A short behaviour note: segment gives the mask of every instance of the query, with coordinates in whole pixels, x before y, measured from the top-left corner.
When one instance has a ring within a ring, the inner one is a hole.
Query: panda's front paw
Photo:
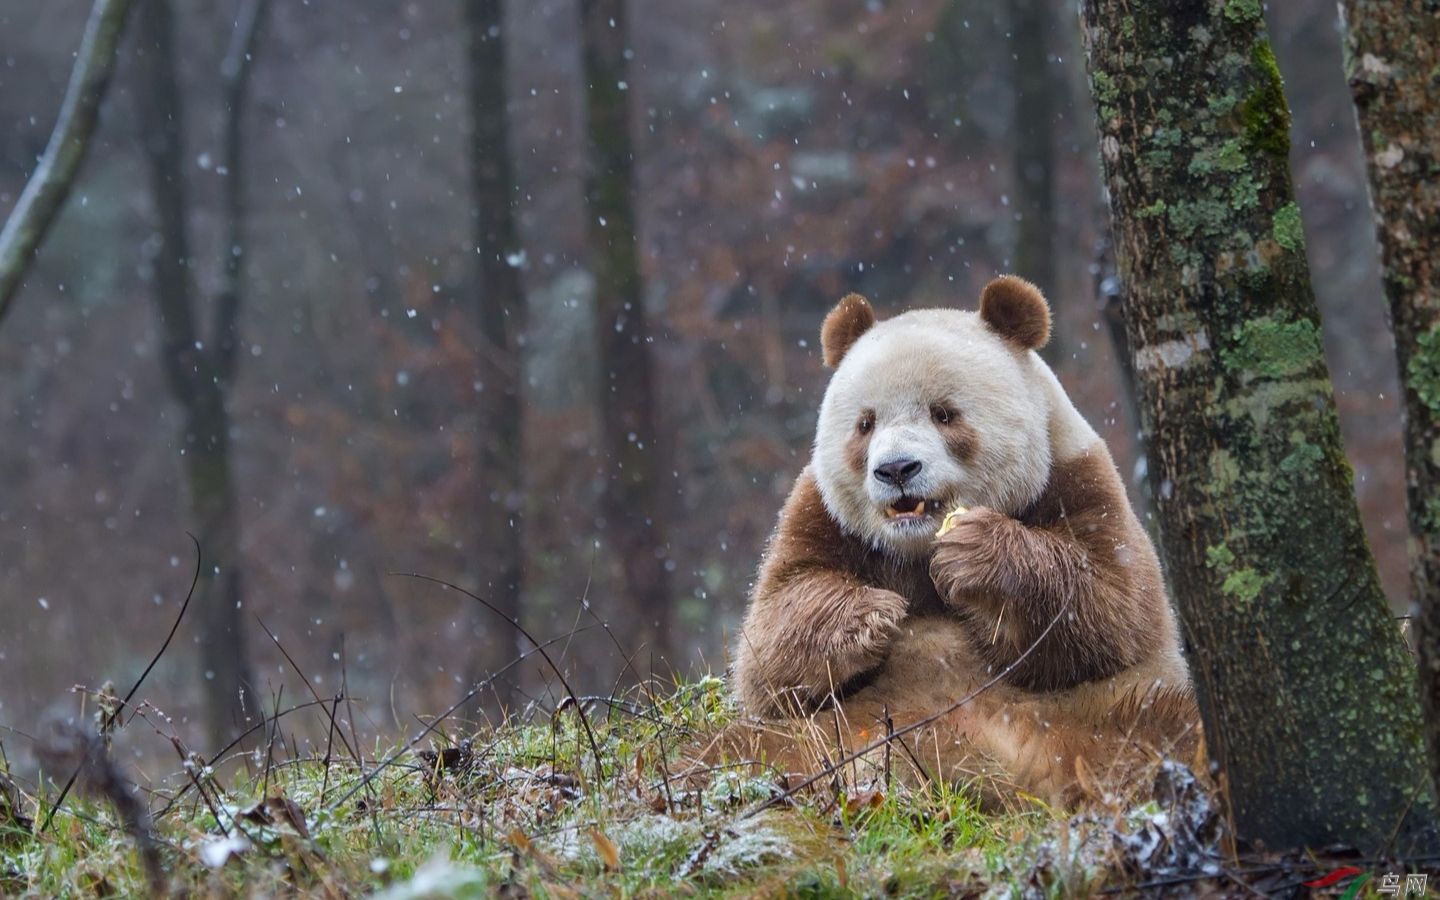
[[[900,623],[908,613],[908,604],[904,598],[893,592],[876,589],[866,589],[856,596],[848,618],[831,638],[831,666],[834,676],[843,681],[875,666],[883,661],[900,629]]]
[[[1006,537],[1019,523],[998,511],[987,508],[973,508],[936,540],[930,564],[930,575],[942,599],[949,605],[965,605],[970,597],[991,593],[996,587],[996,576],[1006,559]]]

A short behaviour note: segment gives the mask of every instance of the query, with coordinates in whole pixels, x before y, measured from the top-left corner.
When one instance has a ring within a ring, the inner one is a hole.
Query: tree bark
[[[87,23],[70,81],[48,145],[0,233],[0,321],[7,313],[37,250],[69,194],[89,146],[96,124],[99,108],[108,86],[131,0],[96,0]]]
[[[186,228],[188,204],[183,175],[183,117],[175,66],[173,14],[168,0],[142,0],[144,79],[141,104],[141,123],[158,221],[157,246],[152,259],[155,301],[162,331],[161,359],[167,386],[184,411],[183,454],[191,509],[205,561],[195,597],[201,620],[200,665],[205,688],[210,740],[217,747],[229,742],[255,706],[243,627],[238,514],[233,480],[227,388],[233,374],[236,314],[239,307],[238,267],[216,318],[217,339],[204,344],[192,303],[191,256]],[[238,135],[240,106],[233,106],[227,133],[227,167],[240,164]],[[242,239],[241,223],[232,220],[227,230],[232,242]],[[228,204],[229,213],[238,216],[242,210],[237,193]],[[243,97],[243,88],[231,87],[231,98]],[[235,73],[242,80],[248,66]],[[233,243],[226,253],[237,254]]]
[[[522,523],[524,490],[522,394],[523,354],[521,340],[528,318],[520,267],[509,260],[520,248],[514,205],[516,179],[510,155],[503,0],[466,0],[471,110],[471,162],[474,241],[478,257],[477,308],[482,342],[478,350],[477,379],[481,382],[478,463],[480,529],[478,562],[483,566],[480,575],[488,598],[512,621],[521,615],[523,566]],[[485,610],[478,610],[473,627],[479,643],[477,681],[508,663],[517,654],[517,632]],[[493,685],[502,705],[514,698],[512,681],[506,678]]]
[[[1186,635],[1210,753],[1219,766],[1238,833],[1278,848],[1345,842],[1368,850],[1411,849],[1434,840],[1434,806],[1425,772],[1413,671],[1385,601],[1359,519],[1350,469],[1344,458],[1288,165],[1289,115],[1257,0],[1193,0],[1179,4],[1130,4],[1116,0],[1084,0],[1085,38],[1124,293],[1123,299],[1167,569]]]
[[[223,158],[224,163],[223,202],[226,240],[212,344],[222,378],[227,384],[233,378],[239,348],[238,317],[241,306],[245,246],[244,224],[246,216],[244,204],[244,142],[243,113],[248,95],[253,48],[269,7],[268,0],[245,0],[240,9],[226,54],[220,68],[221,85],[226,111]]]
[[[1035,284],[1055,304],[1057,281],[1054,198],[1056,83],[1049,60],[1050,30],[1057,13],[1049,0],[1014,0],[1010,3],[1012,59],[1011,73],[1015,96],[1013,136],[1015,148],[1015,205],[1018,221],[1013,271]],[[1061,341],[1054,335],[1042,354],[1053,363],[1064,357]]]
[[[626,52],[626,5],[624,0],[582,0],[582,35],[588,118],[588,167],[586,187],[591,265],[596,278],[596,304],[601,376],[601,425],[607,484],[604,506],[606,535],[617,557],[620,584],[636,645],[626,649],[639,652],[637,662],[668,657],[670,606],[665,516],[670,478],[669,447],[658,426],[649,326],[638,259],[633,150],[630,136]]]
[[[1395,336],[1400,375],[1405,388],[1404,435],[1412,600],[1432,783],[1440,794],[1440,182],[1436,176],[1440,169],[1440,8],[1422,0],[1345,0],[1347,71],[1359,118],[1382,259],[1383,282]]]

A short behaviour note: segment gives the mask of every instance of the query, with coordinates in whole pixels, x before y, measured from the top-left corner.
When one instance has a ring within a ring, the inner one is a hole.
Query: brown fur
[[[858,473],[863,473],[867,470],[868,453],[872,430],[861,431],[857,423],[846,444],[846,456],[848,464],[852,470]],[[866,413],[873,417],[873,413]]]
[[[877,320],[870,303],[861,295],[852,293],[843,298],[824,320],[821,332],[822,355],[825,366],[832,368],[837,367],[848,350]]]
[[[827,318],[821,335],[826,364],[836,366],[865,331],[878,326],[876,352],[905,354],[922,339],[934,354],[950,352],[933,335],[950,334],[973,345],[968,360],[983,360],[989,393],[969,391],[971,370],[958,371],[952,358],[930,375],[921,365],[892,372],[878,356],[856,362],[880,390],[880,409],[959,396],[960,409],[930,410],[929,421],[943,439],[945,458],[930,432],[920,441],[949,482],[1001,508],[971,508],[945,536],[930,542],[923,532],[892,533],[872,526],[879,515],[853,489],[867,479],[871,436],[843,418],[865,414],[853,393],[838,415],[827,390],[814,463],[797,478],[764,556],[734,657],[734,688],[747,714],[787,719],[776,723],[742,722],[719,736],[717,747],[812,771],[885,734],[885,727],[924,722],[899,748],[918,777],[981,777],[998,798],[1024,791],[1067,802],[1105,773],[1123,780],[1158,752],[1189,753],[1200,743],[1198,717],[1154,548],[1134,515],[1110,455],[1039,359],[1028,352],[1047,341],[1051,318],[1040,291],[1021,279],[1005,277],[986,286],[979,315],[921,310],[877,326],[868,302],[851,294]],[[826,487],[842,527],[823,500],[815,471],[831,479],[860,479]],[[879,750],[856,768],[876,766]]]
[[[963,463],[970,463],[975,459],[979,449],[979,435],[976,429],[966,422],[960,413],[952,412],[948,422],[937,426],[944,437],[948,452]]]
[[[890,558],[845,532],[827,512],[810,470],[803,471],[785,505],[765,556],[736,654],[736,690],[747,713],[786,720],[738,723],[719,736],[706,758],[738,754],[799,771],[818,772],[820,765],[883,735],[887,713],[897,729],[925,718],[977,690],[1033,644],[1065,602],[1071,606],[1010,676],[913,734],[891,752],[915,778],[976,779],[987,801],[1002,805],[1021,791],[1068,804],[1095,786],[1086,784],[1086,772],[1110,786],[1123,784],[1158,753],[1193,754],[1201,738],[1191,689],[1170,679],[1162,650],[1175,644],[1154,550],[1130,509],[1108,451],[1096,444],[1088,453],[1055,466],[1048,489],[1015,520],[987,508],[971,510],[938,544],[931,560]],[[859,765],[873,773],[883,754],[878,749]]]
[[[809,708],[881,660],[901,618],[946,608],[968,626],[969,641],[991,672],[1004,669],[1035,643],[1063,606],[1066,610],[1042,641],[1008,677],[1009,683],[1033,690],[1054,691],[1105,678],[1139,663],[1170,639],[1159,564],[1148,538],[1131,511],[1108,451],[1098,444],[1085,454],[1055,467],[1047,490],[1016,519],[990,509],[974,508],[940,540],[930,561],[888,558],[845,532],[826,510],[811,472],[803,472],[785,505],[762,564],[738,650],[739,693],[748,710],[761,714],[779,714],[796,701]]]
[[[931,710],[883,708],[862,698],[839,707],[781,721],[742,720],[729,725],[692,753],[705,766],[746,761],[779,774],[815,775],[874,744],[880,744],[837,771],[850,782],[879,781],[891,776],[911,786],[936,780],[967,782],[976,789],[984,807],[995,811],[1013,808],[1018,796],[1029,795],[1065,808],[1112,794],[1125,795],[1144,782],[1140,775],[1161,756],[1176,758],[1203,770],[1204,750],[1194,698],[1189,690],[1171,688],[1131,689],[1103,704],[1074,703],[1068,696],[1017,697],[1012,688],[996,687],[911,732],[884,739],[930,716]]]
[[[1030,350],[1042,348],[1050,340],[1051,316],[1047,303],[1037,287],[1024,279],[1009,274],[990,281],[982,291],[980,302],[980,317],[999,335],[1020,349]]]
[[[980,653],[996,672],[1010,664],[1037,640],[1063,607],[1068,610],[1008,680],[1029,689],[1051,691],[1107,677],[1137,664],[1166,640],[1165,598],[1158,562],[1151,543],[1133,514],[1108,451],[1099,444],[1080,457],[1055,466],[1044,494],[1015,519],[989,509],[974,509],[938,542],[929,569],[946,603],[970,626]]]
[[[881,663],[901,621],[918,606],[939,611],[941,602],[922,561],[889,561],[840,528],[826,510],[809,468],[801,475],[786,502],[765,557],[737,649],[738,690],[747,709],[759,715],[783,715],[799,709],[812,709],[831,693]]]

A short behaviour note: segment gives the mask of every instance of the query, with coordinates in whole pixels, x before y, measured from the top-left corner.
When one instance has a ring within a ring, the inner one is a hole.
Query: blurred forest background
[[[290,700],[306,699],[257,615],[325,696],[335,692],[342,657],[367,730],[389,734],[453,703],[501,646],[507,659],[524,647],[507,624],[452,591],[386,573],[419,572],[492,596],[510,576],[491,522],[498,509],[520,534],[519,617],[542,640],[588,623],[583,597],[645,671],[721,672],[761,547],[784,495],[806,458],[825,375],[817,352],[820,319],[841,294],[859,290],[886,312],[918,305],[972,305],[992,274],[1012,270],[1044,286],[1059,320],[1052,362],[1084,413],[1099,427],[1143,505],[1135,420],[1114,344],[1098,159],[1075,10],[1062,0],[631,1],[618,94],[628,105],[646,339],[659,441],[637,446],[668,469],[632,515],[654,527],[650,547],[628,547],[613,503],[617,456],[605,439],[612,381],[605,340],[616,319],[597,309],[596,273],[606,268],[587,196],[587,85],[580,4],[572,0],[505,2],[501,28],[467,15],[465,2],[325,4],[275,0],[256,34],[242,118],[244,238],[236,361],[226,400],[238,540],[239,622],[251,676],[265,704],[283,682]],[[0,723],[26,729],[76,683],[133,682],[173,621],[193,574],[184,410],[167,385],[154,292],[166,276],[157,189],[154,39],[141,3],[133,13],[82,177],[0,332]],[[1267,11],[1294,118],[1293,166],[1346,442],[1370,539],[1396,608],[1406,593],[1405,522],[1394,353],[1384,314],[1364,172],[1332,0],[1295,0]],[[226,86],[220,75],[240,3],[175,3],[175,99],[184,111],[177,162],[195,310],[208,323],[227,288]],[[8,211],[47,142],[90,3],[0,1],[0,212]],[[496,278],[477,253],[477,167],[509,155],[518,234],[502,261],[523,285],[520,452],[496,466],[483,375]],[[194,612],[144,691],[203,745],[207,673],[199,652],[202,614]],[[606,694],[626,665],[614,641],[595,627],[560,647],[578,691]],[[506,52],[508,132],[475,128],[475,46],[498,40]],[[503,688],[514,701],[546,696],[545,671],[528,661]],[[654,560],[653,590],[636,592],[637,552]]]

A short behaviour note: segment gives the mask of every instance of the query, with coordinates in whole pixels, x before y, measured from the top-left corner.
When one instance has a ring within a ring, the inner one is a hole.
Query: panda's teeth
[[[926,508],[926,502],[922,500],[918,502],[914,512],[916,516],[925,514]]]

